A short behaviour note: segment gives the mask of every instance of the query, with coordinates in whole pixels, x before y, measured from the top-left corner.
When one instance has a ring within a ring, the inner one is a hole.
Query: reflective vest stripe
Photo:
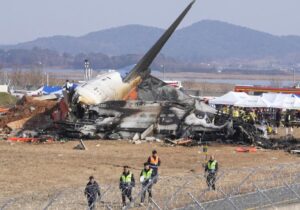
[[[150,164],[153,165],[158,165],[158,158],[159,160],[158,155],[155,160],[153,156],[151,156],[150,159]]]
[[[129,173],[126,177],[123,173],[122,178],[122,183],[130,183],[132,179],[132,173]]]
[[[216,169],[216,165],[217,161],[215,160],[211,162],[209,160],[208,165],[208,169],[211,170],[215,170]]]
[[[233,117],[239,117],[239,111],[238,110],[234,110],[233,113]]]
[[[152,169],[149,169],[149,171],[147,173],[144,169],[142,174],[144,178],[146,180],[147,180],[151,178],[152,174]]]

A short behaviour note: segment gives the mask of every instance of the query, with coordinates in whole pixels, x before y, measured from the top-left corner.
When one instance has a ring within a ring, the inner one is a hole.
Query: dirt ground
[[[122,170],[122,165],[129,165],[137,178],[143,165],[153,149],[157,149],[162,161],[159,173],[163,176],[181,176],[193,173],[199,173],[203,170],[201,165],[204,161],[204,155],[201,147],[183,147],[179,146],[175,147],[166,146],[161,143],[145,143],[137,145],[132,144],[126,141],[85,141],[88,150],[78,150],[72,149],[78,144],[78,140],[65,143],[37,144],[15,143],[0,141],[0,165],[1,169],[0,178],[0,197],[6,197],[12,195],[34,192],[39,192],[66,187],[79,187],[85,185],[89,176],[93,174],[100,183],[117,183]],[[239,153],[235,152],[236,146],[222,145],[215,144],[209,147],[208,152],[215,155],[222,169],[264,166],[271,164],[298,162],[300,158],[283,151],[258,150],[256,153]]]

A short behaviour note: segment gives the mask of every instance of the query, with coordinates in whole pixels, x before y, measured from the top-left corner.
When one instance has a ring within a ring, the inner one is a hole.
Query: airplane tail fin
[[[195,2],[195,0],[193,0],[180,15],[165,32],[160,38],[152,47],[140,60],[137,64],[124,79],[125,82],[128,82],[134,79],[138,76],[142,77],[140,78],[142,79],[147,76],[150,72],[149,71],[149,67],[157,55],[165,44],[176,29],[185,16],[191,8],[192,6]]]

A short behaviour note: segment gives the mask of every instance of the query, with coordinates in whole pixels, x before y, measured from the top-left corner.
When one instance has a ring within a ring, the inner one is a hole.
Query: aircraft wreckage
[[[152,135],[164,138],[174,138],[191,137],[195,139],[200,139],[209,138],[214,139],[221,138],[226,139],[234,138],[253,143],[262,133],[252,125],[236,124],[227,117],[217,114],[216,110],[205,104],[194,99],[186,94],[182,91],[168,85],[159,79],[150,75],[151,72],[149,68],[152,62],[185,16],[194,4],[194,0],[187,7],[152,47],[133,68],[133,69],[123,76],[118,71],[110,71],[104,74],[99,75],[95,78],[77,87],[74,91],[69,93],[68,99],[69,111],[68,118],[59,124],[63,134],[71,137],[113,139],[127,139],[132,138],[137,133],[141,134],[148,131],[153,133]]]

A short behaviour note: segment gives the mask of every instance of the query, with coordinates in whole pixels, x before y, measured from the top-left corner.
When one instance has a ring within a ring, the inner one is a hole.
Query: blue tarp
[[[62,91],[62,87],[60,86],[44,86],[42,92],[43,90],[43,94],[51,94],[57,92]]]

